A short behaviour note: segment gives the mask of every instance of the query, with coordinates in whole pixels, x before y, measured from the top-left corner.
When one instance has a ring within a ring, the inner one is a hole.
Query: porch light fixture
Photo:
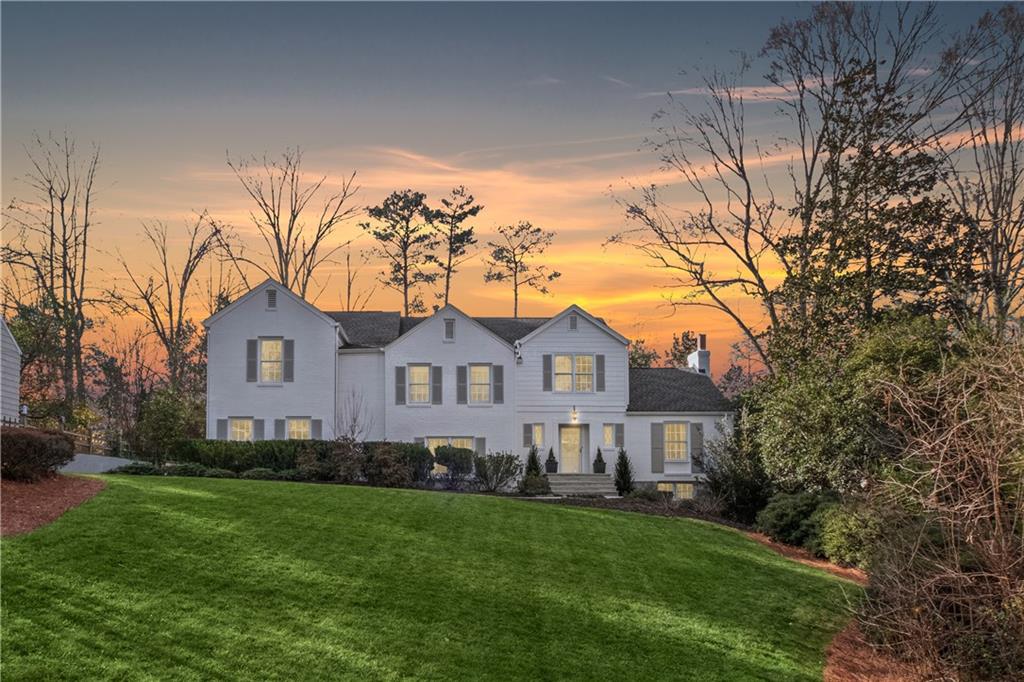
[[[578,413],[575,405],[573,405],[570,412],[570,418],[572,423],[575,424],[578,422]]]

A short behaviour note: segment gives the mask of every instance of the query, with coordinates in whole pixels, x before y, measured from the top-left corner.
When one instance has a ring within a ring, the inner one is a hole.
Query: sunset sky
[[[690,329],[709,333],[716,374],[724,370],[736,332],[729,319],[700,308],[673,310],[663,305],[665,276],[626,248],[602,246],[625,223],[613,195],[628,196],[630,183],[672,182],[641,144],[668,90],[688,98],[697,78],[679,71],[699,64],[731,67],[735,49],[757,54],[774,23],[806,14],[807,6],[796,4],[294,4],[24,4],[2,3],[2,191],[4,204],[26,192],[19,180],[27,170],[23,147],[34,134],[67,130],[83,147],[92,141],[101,147],[94,284],[105,285],[115,273],[113,254],[117,248],[142,267],[151,257],[138,240],[141,222],[159,219],[179,229],[193,210],[205,210],[250,237],[249,200],[225,164],[225,156],[275,154],[292,145],[304,149],[306,171],[338,179],[356,170],[360,205],[374,205],[395,189],[414,188],[435,199],[462,183],[486,206],[476,223],[483,243],[496,225],[526,219],[558,234],[545,261],[563,273],[549,298],[527,293],[521,315],[549,315],[575,301],[630,336],[640,335],[664,348],[672,331]],[[483,283],[480,257],[462,268],[453,302],[471,315],[511,314],[511,291],[503,285]],[[943,4],[939,14],[954,28],[966,28],[986,6]],[[751,130],[771,131],[775,105],[755,102],[748,113]],[[336,270],[316,304],[325,309],[338,309],[342,277]],[[369,308],[398,309],[399,295],[378,287]],[[370,287],[378,267],[364,266],[359,285]],[[354,220],[341,237],[360,234]]]

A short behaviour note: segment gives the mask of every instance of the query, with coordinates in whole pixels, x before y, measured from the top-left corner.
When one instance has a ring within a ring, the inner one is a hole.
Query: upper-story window
[[[277,295],[277,291],[274,289],[266,289],[266,307],[269,309],[276,309]]]
[[[408,387],[409,403],[414,404],[424,404],[430,402],[430,365],[424,364],[417,364],[408,366]]]
[[[260,339],[260,382],[265,383],[281,383],[283,379],[283,339]]]
[[[455,337],[455,319],[451,318],[445,318],[444,321],[444,341],[454,341]]]
[[[559,354],[554,356],[554,390],[560,392],[594,392],[594,355],[583,355]]]
[[[472,364],[469,366],[470,382],[470,403],[491,403],[491,366],[487,364]]]

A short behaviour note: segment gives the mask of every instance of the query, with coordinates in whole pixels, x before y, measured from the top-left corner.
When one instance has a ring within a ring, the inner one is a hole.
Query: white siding
[[[433,436],[468,436],[485,438],[488,451],[511,450],[515,444],[516,365],[511,347],[469,318],[450,308],[445,308],[387,347],[385,354],[384,382],[386,433],[389,440],[404,441]],[[442,367],[442,405],[395,405],[395,367],[410,363],[427,363]],[[456,367],[473,363],[487,363],[504,366],[504,403],[487,405],[457,404],[456,385]],[[456,319],[454,342],[444,342],[444,321],[446,317]]]
[[[323,420],[322,438],[333,438],[337,391],[336,383],[337,329],[327,318],[279,288],[276,309],[267,309],[262,285],[255,294],[239,302],[223,315],[210,323],[208,333],[207,438],[216,438],[217,420],[232,417],[250,417],[264,420],[265,439],[274,438],[274,420],[292,416]],[[271,385],[246,381],[246,340],[275,335],[294,340],[294,381]]]
[[[703,426],[705,450],[711,441],[721,437],[720,424],[725,423],[727,428],[731,428],[731,420],[726,414],[689,414],[685,413],[673,414],[640,414],[632,413],[627,415],[624,436],[625,448],[633,466],[635,479],[641,481],[693,480],[692,457],[685,462],[665,461],[664,466],[664,473],[652,473],[651,448],[651,424],[670,422],[700,422]]]
[[[7,327],[6,322],[0,319],[0,413],[4,418],[13,419],[18,419],[20,397],[20,378],[21,352]]]
[[[384,352],[379,350],[356,351],[343,351],[338,353],[338,379],[339,391],[338,402],[339,410],[338,429],[340,433],[347,433],[354,418],[360,425],[361,439],[366,440],[385,440],[386,428],[384,398],[385,389]]]

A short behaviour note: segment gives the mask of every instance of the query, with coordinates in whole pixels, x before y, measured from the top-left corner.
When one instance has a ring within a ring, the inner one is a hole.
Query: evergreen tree
[[[614,479],[616,488],[620,496],[624,496],[633,490],[635,486],[634,476],[631,463],[624,449],[620,447],[616,462]]]

